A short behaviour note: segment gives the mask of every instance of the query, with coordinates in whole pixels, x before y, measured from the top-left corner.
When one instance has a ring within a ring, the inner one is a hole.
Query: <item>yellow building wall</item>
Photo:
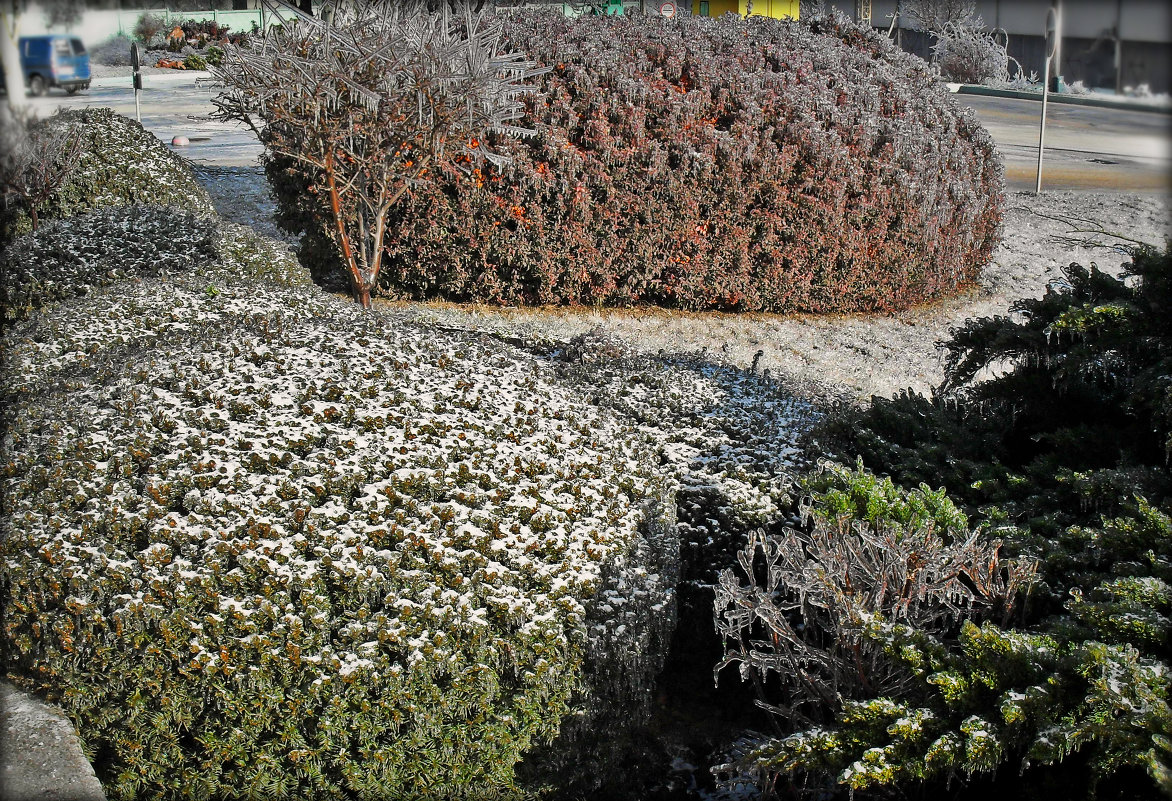
[[[708,5],[708,16],[714,17],[718,17],[728,12],[738,13],[742,13],[741,9],[738,5],[738,0],[709,0]],[[693,8],[699,9],[699,2],[694,0]],[[741,0],[740,6],[744,5],[743,0]]]
[[[799,0],[752,0],[752,14],[776,18],[784,18],[789,17],[797,20],[799,16]],[[747,13],[748,7],[748,0],[739,0],[737,12],[743,15]]]
[[[799,15],[799,0],[753,0],[752,14],[776,18],[784,18],[789,17],[797,19]],[[729,12],[745,15],[748,10],[748,0],[709,0],[707,6],[708,16],[717,17]],[[693,8],[696,13],[700,13],[700,5],[698,0],[693,0]]]

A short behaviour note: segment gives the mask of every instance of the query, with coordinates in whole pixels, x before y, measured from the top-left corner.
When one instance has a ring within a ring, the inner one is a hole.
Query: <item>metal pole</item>
[[[1035,194],[1041,194],[1042,171],[1045,127],[1048,100],[1049,84],[1050,63],[1051,59],[1047,56],[1044,63],[1043,90],[1042,106],[1039,137]]]
[[[1041,194],[1042,168],[1045,127],[1048,100],[1050,69],[1051,62],[1055,56],[1058,45],[1059,32],[1058,13],[1055,7],[1051,7],[1047,13],[1042,107],[1040,124],[1038,154],[1035,194]]]
[[[1122,0],[1117,0],[1116,7],[1116,17],[1113,31],[1114,37],[1115,94],[1121,96],[1123,87],[1122,78],[1122,41],[1121,36]]]
[[[140,92],[142,88],[141,67],[141,57],[139,45],[136,41],[131,47],[131,56],[133,72],[132,77],[134,92],[136,111],[136,121],[141,123],[140,102]]]

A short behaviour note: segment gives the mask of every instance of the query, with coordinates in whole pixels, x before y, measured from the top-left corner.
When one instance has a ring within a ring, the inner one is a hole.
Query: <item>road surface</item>
[[[1109,190],[1136,192],[1172,192],[1172,115],[1155,111],[1121,110],[1088,106],[1048,103],[1042,178],[1042,189]],[[1033,100],[961,94],[956,99],[971,108],[994,139],[1005,162],[1007,187],[1011,189],[1031,191],[1035,188],[1041,102]]]
[[[177,153],[195,162],[218,166],[256,166],[262,149],[253,132],[245,126],[205,120],[214,110],[210,100],[214,91],[200,84],[211,78],[207,72],[170,71],[162,74],[144,74],[144,86],[139,98],[142,125],[169,145],[175,136],[186,136],[191,145],[173,148]],[[56,108],[109,107],[118,113],[131,118],[136,117],[135,94],[131,82],[130,69],[126,68],[126,76],[95,79],[90,90],[70,96],[55,90],[31,101],[41,116],[51,114]]]
[[[1043,166],[1043,190],[1052,189],[1141,192],[1172,192],[1172,114],[1050,103],[1047,111],[1046,148]],[[197,79],[208,73],[173,73],[145,75],[140,101],[143,125],[169,144],[175,135],[187,136],[192,144],[175,150],[193,161],[220,166],[255,166],[262,149],[248,128],[196,119],[210,114],[212,90],[197,85]],[[957,94],[957,100],[973,109],[995,140],[1005,162],[1008,189],[1034,190],[1041,103],[1033,100]],[[42,114],[50,114],[55,107],[108,106],[129,117],[135,116],[134,96],[128,68],[126,76],[97,78],[92,89],[69,98],[59,91],[33,101]]]

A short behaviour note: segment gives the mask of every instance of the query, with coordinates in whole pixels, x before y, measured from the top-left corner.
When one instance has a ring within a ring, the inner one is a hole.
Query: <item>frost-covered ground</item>
[[[1062,268],[1073,262],[1115,269],[1125,260],[1121,254],[1106,249],[1081,247],[1061,239],[1071,229],[1066,220],[1159,246],[1172,234],[1167,195],[1064,191],[1041,194],[1019,192],[1008,195],[1003,240],[977,286],[960,297],[886,316],[865,315],[804,317],[755,314],[695,314],[661,310],[515,309],[408,303],[392,305],[408,318],[460,327],[500,331],[516,336],[563,341],[593,330],[622,340],[642,354],[703,353],[705,359],[747,369],[757,359],[758,369],[781,381],[798,396],[813,399],[841,398],[863,403],[872,395],[889,396],[909,387],[923,393],[941,382],[942,368],[935,345],[967,318],[1004,314],[1017,298],[1042,296],[1049,282],[1062,279]],[[200,173],[222,215],[240,222],[251,221],[271,234],[272,203],[263,193],[259,169]]]
[[[1030,193],[1013,193],[1008,197],[1003,240],[977,286],[962,296],[891,315],[807,316],[696,314],[663,311],[577,310],[503,310],[430,304],[405,306],[414,317],[460,325],[531,332],[558,339],[598,327],[645,352],[704,352],[741,367],[749,366],[760,349],[759,367],[786,381],[799,396],[865,401],[873,395],[889,396],[909,387],[924,393],[942,381],[942,367],[935,344],[967,318],[1004,314],[1015,299],[1042,295],[1050,282],[1062,279],[1062,269],[1073,261],[1116,270],[1126,257],[1108,249],[1080,247],[1060,239],[1070,228],[1061,221],[1081,218],[1097,227],[1161,247],[1171,232],[1168,198],[1160,195],[1074,192],[1056,192],[1035,196]]]

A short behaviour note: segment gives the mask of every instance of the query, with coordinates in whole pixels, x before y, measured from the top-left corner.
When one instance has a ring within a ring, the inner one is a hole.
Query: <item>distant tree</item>
[[[26,95],[18,48],[21,18],[33,4],[27,0],[0,0],[0,27],[4,28],[0,34],[0,62],[3,66],[5,87],[9,106],[15,108],[26,104]],[[45,12],[47,22],[51,25],[66,25],[78,20],[85,7],[85,0],[39,0],[36,6]]]
[[[518,97],[528,89],[519,82],[539,73],[517,53],[500,53],[501,28],[463,2],[460,13],[429,13],[421,0],[341,8],[327,21],[304,16],[254,39],[245,47],[228,47],[221,65],[213,69],[226,88],[214,101],[222,118],[241,120],[254,127],[270,159],[285,159],[303,173],[316,209],[325,215],[357,301],[368,308],[382,263],[388,211],[414,183],[428,179],[440,160],[468,164],[487,158],[497,160],[481,143],[489,128],[508,134],[530,133],[507,124],[523,113]]]
[[[974,0],[901,0],[900,13],[916,24],[916,26],[930,33],[937,34],[952,24],[969,22],[976,17],[976,5]]]
[[[165,21],[157,15],[148,13],[143,13],[137,20],[134,30],[134,35],[145,46],[149,47],[154,38],[166,27]]]

